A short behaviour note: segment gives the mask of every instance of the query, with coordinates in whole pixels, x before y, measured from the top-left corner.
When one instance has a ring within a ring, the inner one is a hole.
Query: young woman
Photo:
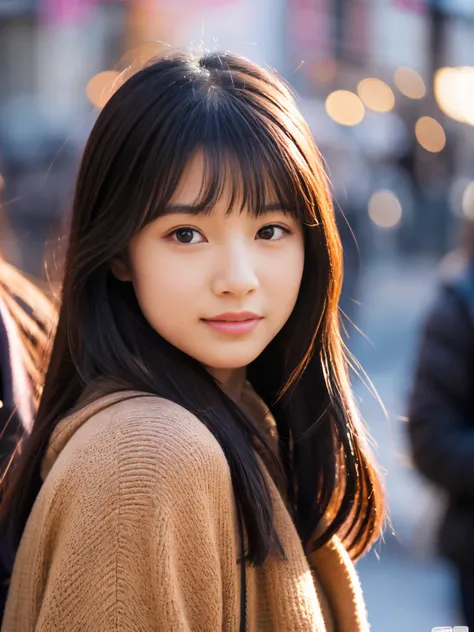
[[[77,184],[58,326],[38,414],[20,465],[6,488],[1,524],[16,556],[3,627],[3,632],[141,631],[355,631],[369,629],[362,595],[352,561],[366,551],[380,534],[384,515],[383,498],[364,429],[353,404],[339,330],[337,305],[342,281],[341,250],[322,161],[290,92],[274,75],[235,55],[214,53],[198,59],[176,53],[140,69],[114,93],[99,116],[86,147]]]

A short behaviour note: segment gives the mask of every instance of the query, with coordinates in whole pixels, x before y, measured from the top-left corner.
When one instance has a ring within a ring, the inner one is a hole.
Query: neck
[[[238,401],[240,401],[246,378],[246,367],[242,367],[237,369],[218,369],[210,367],[206,367],[206,370],[219,382],[221,387],[229,396]]]

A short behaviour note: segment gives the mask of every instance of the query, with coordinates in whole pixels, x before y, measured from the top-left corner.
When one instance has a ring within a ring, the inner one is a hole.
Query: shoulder
[[[425,315],[422,329],[421,348],[421,353],[424,363],[427,368],[434,363],[445,370],[447,362],[449,358],[469,357],[474,342],[473,329],[468,308],[461,297],[451,283],[439,286]]]
[[[136,396],[119,401],[93,415],[84,426],[85,433],[94,426],[106,435],[111,434],[116,438],[120,437],[128,442],[135,443],[141,445],[150,443],[155,447],[160,447],[164,445],[163,440],[181,450],[187,450],[195,447],[199,449],[213,449],[219,446],[213,435],[205,426],[198,417],[185,408],[167,399],[147,394],[136,393]]]
[[[420,396],[423,392],[431,395],[436,391],[443,393],[443,397],[449,396],[453,399],[460,399],[464,394],[471,378],[471,368],[474,351],[474,324],[471,319],[468,307],[457,291],[454,280],[438,285],[435,296],[425,316],[419,346],[417,352],[417,362],[416,377],[412,399],[421,401]]]
[[[123,490],[130,484],[137,488],[157,490],[160,486],[167,492],[188,485],[195,487],[209,484],[230,475],[226,458],[219,444],[213,435],[196,416],[181,406],[166,399],[146,394],[135,393],[132,397],[104,406],[101,400],[92,404],[94,412],[75,430],[59,453],[51,471],[54,479],[68,480],[68,484],[110,485],[114,479]],[[88,406],[79,413],[86,416]]]

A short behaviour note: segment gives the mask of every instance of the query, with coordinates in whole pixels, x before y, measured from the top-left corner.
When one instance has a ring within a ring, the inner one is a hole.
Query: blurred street
[[[404,419],[422,317],[435,288],[438,263],[452,249],[461,247],[474,262],[474,0],[25,0],[0,2],[0,111],[0,258],[27,273],[43,288],[61,280],[76,174],[84,145],[97,116],[120,85],[121,79],[142,69],[151,59],[177,47],[198,52],[231,50],[277,72],[290,85],[328,169],[345,258],[345,290],[343,307],[357,327],[348,325],[349,346],[384,405],[358,376],[352,378],[359,407],[373,437],[376,456],[384,472],[391,521],[383,542],[357,563],[373,632],[430,632],[434,627],[462,625],[453,569],[433,555],[433,540],[442,501],[411,466]],[[452,375],[441,361],[440,375]],[[358,295],[360,307],[346,299]]]
[[[410,466],[407,452],[404,421],[406,393],[411,375],[412,355],[416,347],[418,328],[423,311],[430,298],[436,273],[436,263],[430,259],[416,261],[386,262],[370,266],[364,274],[360,312],[357,321],[367,340],[355,332],[352,336],[352,347],[387,409],[389,420],[385,417],[380,405],[361,383],[356,385],[361,409],[377,445],[377,454],[385,471],[391,516],[395,535],[388,528],[385,535],[385,543],[370,553],[357,564],[364,591],[373,632],[430,632],[433,627],[461,625],[462,621],[456,611],[453,577],[450,569],[442,562],[431,558],[422,549],[428,546],[432,511],[426,486]]]

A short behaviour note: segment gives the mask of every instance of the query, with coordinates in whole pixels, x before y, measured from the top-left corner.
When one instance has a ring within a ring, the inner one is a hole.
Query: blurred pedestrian
[[[77,183],[58,325],[38,414],[1,507],[1,530],[18,546],[2,631],[7,632],[164,630],[268,632],[272,630],[362,632],[369,630],[362,592],[353,562],[377,540],[384,522],[384,502],[377,469],[352,398],[339,329],[338,302],[342,280],[341,249],[322,160],[289,90],[275,75],[236,55],[212,53],[202,58],[177,53],[152,62],[121,85],[103,108],[87,143]]]
[[[459,577],[460,601],[468,627],[474,628],[474,225],[468,221],[464,227],[461,247],[446,257],[440,269],[440,281],[435,298],[428,312],[423,330],[414,382],[409,402],[409,419],[408,430],[414,463],[421,473],[439,489],[441,502],[446,498],[446,504],[436,538],[438,552],[453,564]]]

